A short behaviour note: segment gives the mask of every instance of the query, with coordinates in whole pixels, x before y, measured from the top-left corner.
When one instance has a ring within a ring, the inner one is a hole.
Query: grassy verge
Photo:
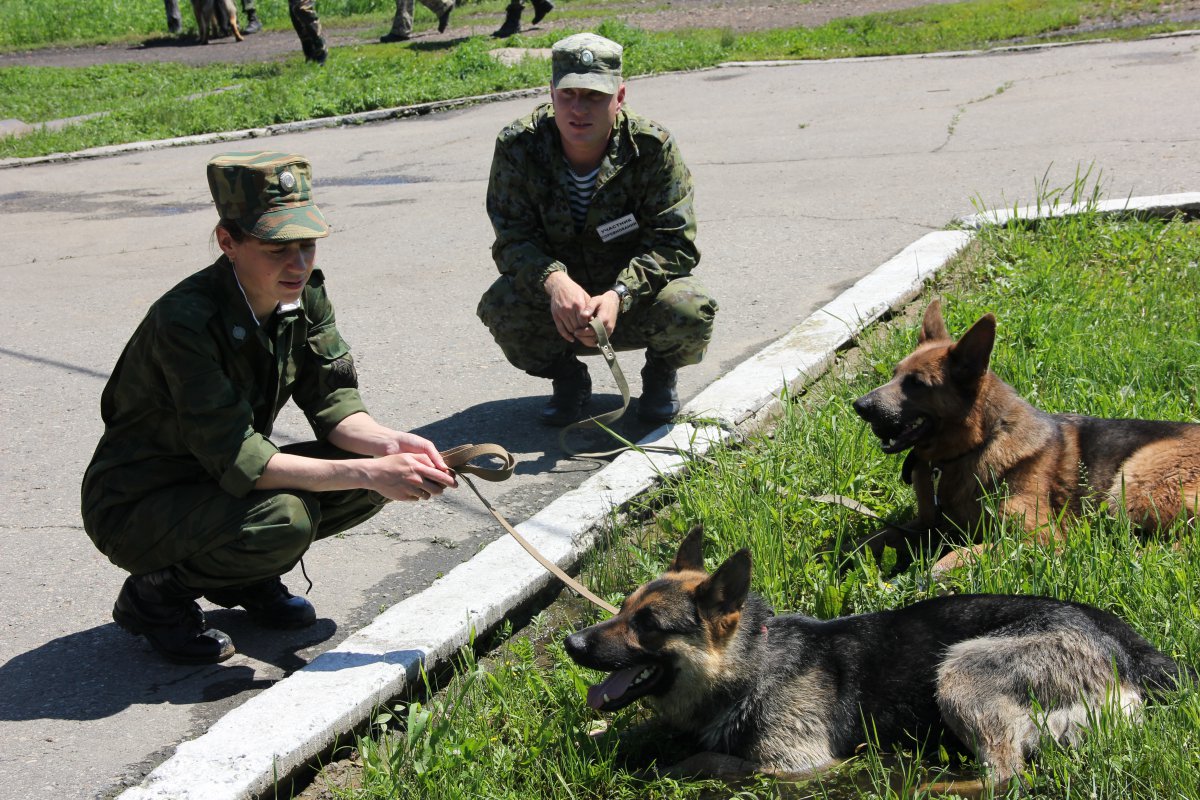
[[[706,524],[710,567],[745,545],[755,554],[754,588],[777,607],[824,617],[901,606],[942,591],[1033,593],[1086,602],[1118,613],[1165,652],[1192,665],[1200,664],[1200,553],[1194,532],[1181,527],[1167,540],[1140,541],[1121,520],[1086,516],[1071,527],[1061,550],[1035,545],[998,523],[986,531],[995,548],[978,562],[931,583],[926,561],[892,577],[867,558],[842,562],[823,554],[827,542],[872,531],[873,523],[842,508],[806,501],[805,496],[834,492],[850,495],[897,522],[913,515],[912,493],[898,478],[900,457],[884,455],[850,407],[853,399],[886,379],[891,367],[914,343],[921,301],[906,315],[869,333],[856,351],[793,403],[773,430],[740,447],[722,450],[647,502],[645,518],[615,523],[611,542],[585,574],[585,581],[613,599],[665,569],[683,531],[695,521]],[[671,763],[694,747],[630,708],[606,718],[586,708],[585,688],[597,675],[576,667],[561,650],[562,636],[594,618],[595,611],[564,600],[482,663],[467,654],[447,688],[424,703],[405,704],[379,715],[377,735],[361,742],[362,789],[332,791],[346,797],[506,798],[923,797],[922,783],[945,773],[972,775],[976,765],[949,761],[941,754],[881,754],[870,749],[819,781],[785,787],[761,778],[735,786],[648,778],[643,773],[654,762]],[[1200,325],[1193,306],[1200,287],[1200,224],[1084,216],[988,231],[928,295],[943,297],[951,332],[959,334],[986,310],[998,313],[1000,334],[993,367],[1031,400],[1049,410],[1196,420]],[[1106,715],[1078,748],[1047,747],[1028,767],[1031,796],[1053,798],[1191,798],[1200,769],[1200,693],[1191,687],[1149,706],[1140,724]]]
[[[33,123],[103,112],[104,116],[54,131],[44,130],[25,136],[0,138],[0,157],[27,157],[120,143],[240,129],[547,84],[548,68],[541,61],[502,66],[487,54],[497,43],[488,37],[474,37],[444,46],[372,45],[336,48],[324,69],[305,64],[300,53],[283,60],[251,65],[120,64],[80,68],[0,67],[0,119],[13,118]],[[819,27],[771,30],[736,35],[727,30],[680,30],[653,34],[607,18],[597,30],[626,46],[626,75],[633,76],[665,71],[695,69],[730,60],[844,57],[979,48],[1032,37],[1047,41],[1087,37],[1069,30],[1087,19],[1113,19],[1166,6],[1169,0],[978,0],[837,20]],[[33,33],[20,33],[23,19],[48,25],[55,19],[49,0],[0,0],[0,44],[36,39]],[[334,24],[341,9],[354,21],[376,6],[382,23],[390,12],[379,0],[343,0],[320,5],[322,17]],[[589,1],[576,10],[566,1],[561,16],[619,14],[623,4]],[[542,36],[516,36],[507,43],[512,46],[547,47],[571,30],[561,30]],[[107,15],[96,0],[75,0],[74,22]],[[72,29],[64,24],[45,31],[46,41],[86,38],[91,28]],[[1160,25],[1125,29],[1120,35],[1139,36],[1180,26]],[[138,14],[153,17],[160,10],[141,8]],[[265,11],[283,0],[262,0]]]

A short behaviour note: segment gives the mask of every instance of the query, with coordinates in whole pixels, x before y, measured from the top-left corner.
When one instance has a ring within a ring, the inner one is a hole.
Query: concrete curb
[[[501,537],[422,592],[390,608],[370,624],[300,670],[231,711],[197,739],[179,745],[175,753],[140,784],[119,795],[120,800],[247,800],[269,793],[276,780],[294,772],[366,720],[377,706],[402,693],[420,674],[421,666],[439,666],[470,640],[472,631],[489,629],[547,587],[553,579],[509,537]],[[517,527],[545,556],[569,570],[595,545],[606,523],[626,504],[684,467],[691,457],[762,426],[778,412],[785,389],[794,391],[826,371],[836,354],[873,322],[918,296],[925,283],[975,238],[984,225],[1063,216],[1081,211],[1081,207],[1062,205],[972,215],[958,221],[964,229],[931,233],[914,242],[773,343],[706,388],[685,406],[683,414],[706,423],[664,426],[638,444],[677,450],[676,454],[630,451]],[[1200,216],[1200,192],[1128,199],[1100,204],[1099,213],[1186,214]]]
[[[79,151],[24,158],[12,157],[0,159],[0,169],[99,158],[168,148],[252,139],[316,129],[355,125],[424,115],[478,104],[539,95],[548,92],[545,86],[498,93],[375,110],[234,131],[220,132],[158,140],[153,140],[98,147]],[[905,59],[959,58],[1010,52],[1017,52],[1107,43],[1112,39],[1101,38],[1092,40],[1012,46],[980,50],[927,53],[893,56],[877,56],[831,59],[809,59],[741,62],[727,62],[695,71],[753,67],[773,67]],[[1197,36],[1200,30],[1185,30],[1149,36],[1150,39]],[[658,77],[667,73],[654,73],[628,78],[634,80]],[[33,127],[48,123],[32,123]]]

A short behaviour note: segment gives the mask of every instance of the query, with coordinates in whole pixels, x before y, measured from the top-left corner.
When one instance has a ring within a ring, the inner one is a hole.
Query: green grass
[[[984,534],[994,547],[974,564],[931,582],[926,560],[895,576],[863,557],[841,560],[827,554],[828,543],[873,531],[878,525],[848,510],[804,499],[822,493],[849,494],[895,522],[913,515],[912,491],[899,480],[900,456],[885,456],[851,408],[853,399],[886,379],[894,362],[913,347],[920,313],[910,313],[865,334],[860,347],[786,408],[777,426],[741,446],[722,449],[645,501],[646,519],[615,522],[609,544],[594,559],[583,580],[613,600],[665,569],[684,530],[697,521],[705,523],[710,568],[742,546],[754,555],[754,589],[779,608],[823,617],[902,606],[941,591],[1034,593],[1085,602],[1114,611],[1174,658],[1200,665],[1200,553],[1194,532],[1181,526],[1163,540],[1139,541],[1125,520],[1088,515],[1069,527],[1061,548],[1036,545],[1002,524],[989,524]],[[975,765],[947,762],[937,754],[881,754],[871,749],[821,780],[786,789],[762,778],[732,787],[710,782],[679,782],[643,776],[652,762],[669,763],[689,753],[689,745],[632,708],[605,717],[586,708],[586,685],[598,678],[567,659],[560,643],[569,630],[597,619],[595,609],[563,600],[481,663],[467,652],[444,691],[380,715],[374,736],[362,740],[363,789],[339,790],[344,797],[506,798],[923,797],[921,785],[947,769],[970,777]],[[1193,300],[1200,295],[1200,224],[1121,220],[1086,214],[1068,219],[989,230],[912,310],[918,312],[932,296],[942,297],[949,327],[956,336],[987,310],[998,314],[999,336],[993,367],[1046,410],[1198,421],[1197,371],[1200,324]],[[1200,763],[1200,693],[1192,686],[1149,705],[1139,725],[1117,715],[1100,715],[1094,731],[1076,749],[1050,746],[1027,767],[1032,797],[1102,800],[1196,798]]]
[[[488,36],[437,45],[365,45],[336,48],[324,69],[305,64],[299,51],[284,60],[250,66],[218,65],[191,67],[174,64],[122,64],[82,68],[0,67],[0,117],[34,123],[105,111],[110,114],[56,131],[0,139],[0,157],[28,157],[128,142],[233,130],[543,85],[548,81],[547,65],[538,61],[503,67],[486,54],[498,44]],[[1165,0],[983,0],[836,20],[820,27],[771,30],[736,35],[727,30],[693,30],[656,33],[633,28],[616,18],[629,4],[599,0],[563,1],[556,12],[556,19],[607,17],[597,31],[626,45],[627,76],[706,67],[728,60],[844,57],[979,48],[1028,37],[1050,40],[1087,36],[1058,34],[1086,19],[1115,19],[1168,4]],[[164,27],[159,7],[80,0],[0,0],[0,48],[143,38]],[[319,4],[326,26],[375,24],[384,32],[394,5],[378,0],[344,0]],[[534,36],[513,36],[509,46],[548,47],[571,29]],[[262,15],[274,27],[288,24],[283,0],[261,0]],[[460,14],[499,19],[503,1],[463,7]],[[1181,26],[1163,25],[1128,28],[1121,35],[1137,36]],[[420,27],[428,26],[433,18],[418,3]]]

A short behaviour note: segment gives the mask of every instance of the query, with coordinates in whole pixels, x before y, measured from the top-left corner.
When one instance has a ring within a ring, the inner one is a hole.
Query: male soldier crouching
[[[692,180],[674,139],[664,128],[623,108],[626,88],[621,77],[622,46],[592,33],[569,36],[553,45],[551,101],[502,130],[495,147],[486,206],[497,237],[491,251],[501,275],[482,297],[477,312],[511,363],[529,374],[553,380],[553,395],[539,415],[544,424],[562,426],[580,418],[591,396],[591,376],[575,354],[598,343],[588,322],[599,319],[616,350],[647,349],[637,414],[645,421],[668,421],[678,413],[677,368],[700,362],[710,340],[717,303],[690,272],[701,257],[696,247]]]

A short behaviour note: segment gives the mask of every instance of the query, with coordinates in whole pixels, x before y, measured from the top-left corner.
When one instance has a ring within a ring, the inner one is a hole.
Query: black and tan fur
[[[956,342],[950,338],[937,299],[926,310],[916,349],[896,366],[891,381],[858,399],[853,406],[890,453],[909,452],[902,471],[916,492],[918,518],[914,524],[885,531],[870,542],[878,553],[884,543],[903,551],[910,540],[932,530],[942,537],[976,534],[985,494],[999,494],[1002,514],[1021,519],[1026,529],[1052,539],[1062,515],[1076,515],[1089,502],[1123,508],[1133,521],[1149,532],[1170,525],[1179,515],[1194,516],[1200,494],[1200,425],[1180,422],[1098,418],[1071,414],[1049,414],[1032,406],[988,368],[997,326],[993,314],[983,316]]]
[[[211,38],[215,38],[222,27],[217,11],[217,3],[221,4],[227,17],[232,34],[237,41],[243,41],[244,37],[240,30],[237,19],[237,12],[233,0],[191,0],[193,12],[197,23],[199,40],[201,44],[207,44]]]
[[[667,573],[633,591],[613,618],[567,637],[566,651],[580,665],[613,673],[589,692],[589,704],[601,710],[616,710],[641,698],[668,723],[695,736],[706,750],[739,760],[744,768],[792,776],[818,770],[849,756],[869,738],[885,749],[937,738],[950,747],[974,752],[988,781],[1003,784],[1016,774],[1038,745],[1042,728],[1064,743],[1076,739],[1090,715],[1109,704],[1133,714],[1149,690],[1174,685],[1181,669],[1117,617],[1089,606],[1038,597],[987,595],[940,597],[900,609],[823,621],[799,615],[777,616],[749,590],[751,561],[748,550],[738,551],[709,576],[702,566],[702,533],[697,527],[687,536]]]

